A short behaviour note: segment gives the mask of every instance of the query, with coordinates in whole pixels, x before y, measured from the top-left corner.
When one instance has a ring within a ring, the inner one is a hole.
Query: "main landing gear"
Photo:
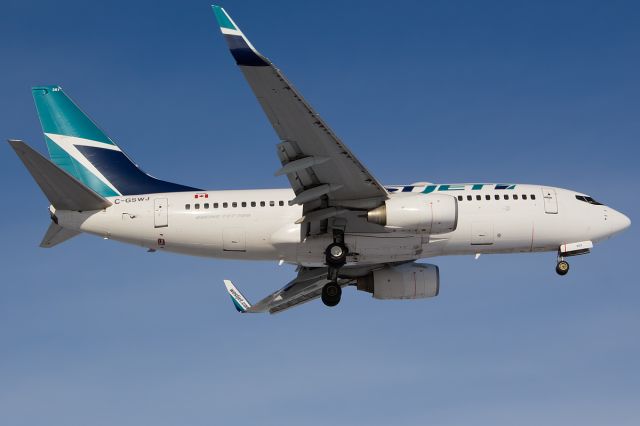
[[[331,307],[336,306],[340,302],[342,291],[340,286],[337,282],[333,281],[326,284],[322,289],[321,299],[326,306]]]
[[[333,229],[333,243],[328,246],[325,251],[325,260],[328,267],[328,274],[327,278],[331,281],[325,285],[322,289],[321,299],[326,306],[332,307],[337,305],[340,301],[342,292],[341,287],[337,281],[340,268],[346,264],[346,257],[348,253],[348,249],[344,243],[344,231],[337,229]]]

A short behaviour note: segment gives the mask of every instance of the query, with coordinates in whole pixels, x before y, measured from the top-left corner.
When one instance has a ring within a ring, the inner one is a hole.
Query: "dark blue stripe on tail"
[[[197,191],[202,191],[200,189],[164,181],[152,177],[148,175],[141,170],[126,157],[122,152],[118,151],[88,146],[76,145],[76,147],[116,188],[123,195],[133,195],[153,193]]]

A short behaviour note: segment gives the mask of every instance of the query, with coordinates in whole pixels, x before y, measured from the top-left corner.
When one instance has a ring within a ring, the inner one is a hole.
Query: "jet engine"
[[[433,297],[437,296],[439,292],[439,270],[437,266],[429,264],[420,264],[412,263],[395,266],[387,266],[381,269],[374,271],[363,277],[357,278],[357,289],[371,293],[375,299],[413,299]]]
[[[454,231],[457,227],[458,215],[457,198],[444,194],[398,194],[385,201],[385,204],[369,211],[367,217],[367,221],[387,227],[418,231],[430,234],[440,234]]]

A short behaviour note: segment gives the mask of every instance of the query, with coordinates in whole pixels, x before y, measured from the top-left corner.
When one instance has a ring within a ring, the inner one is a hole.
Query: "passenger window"
[[[481,200],[481,195],[476,195],[476,200],[479,200],[477,201]]]
[[[457,196],[458,201],[463,201],[463,196],[459,196],[461,195]]]
[[[278,205],[279,203],[279,206],[284,206],[284,201],[279,201]]]
[[[490,195],[486,194],[488,195],[485,195],[485,199],[488,201],[492,199],[491,198]]]
[[[194,206],[195,209],[199,209],[200,208],[200,204],[196,203]]]
[[[265,201],[261,201],[260,204],[261,207],[265,207],[266,205]]]
[[[223,203],[223,208],[228,208],[228,203],[226,202]]]
[[[472,200],[472,196],[470,195],[468,195],[467,198],[468,201],[471,201]]]
[[[535,200],[536,198],[534,194],[531,194],[530,196],[531,200]]]
[[[232,207],[235,208],[237,207],[237,202],[232,202]]]
[[[251,202],[251,207],[256,207],[256,202],[254,201]]]
[[[213,206],[214,209],[216,209],[220,206],[219,205],[218,203],[214,203]]]
[[[514,194],[513,197],[514,200],[518,200],[518,195],[516,194]]]
[[[522,194],[522,198],[523,200],[527,200],[527,195],[526,194]]]
[[[209,203],[205,203],[204,205],[204,209],[209,209],[210,206]]]
[[[495,200],[499,200],[500,198],[499,194],[495,194],[494,196]]]
[[[186,210],[190,210],[190,206],[191,208],[190,204],[186,204],[185,207]]]
[[[242,202],[241,205],[243,207],[247,207],[247,203],[246,202]]]
[[[275,201],[270,201],[269,204],[272,208],[273,207],[275,206]]]
[[[504,200],[509,200],[509,195],[505,194],[503,196]]]

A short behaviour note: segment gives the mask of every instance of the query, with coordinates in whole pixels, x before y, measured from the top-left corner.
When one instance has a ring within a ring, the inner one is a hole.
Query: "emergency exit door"
[[[154,222],[155,228],[166,227],[168,226],[168,198],[158,198],[154,200]]]
[[[555,189],[552,188],[542,187],[544,203],[545,212],[549,214],[558,214],[558,206],[556,194]]]

